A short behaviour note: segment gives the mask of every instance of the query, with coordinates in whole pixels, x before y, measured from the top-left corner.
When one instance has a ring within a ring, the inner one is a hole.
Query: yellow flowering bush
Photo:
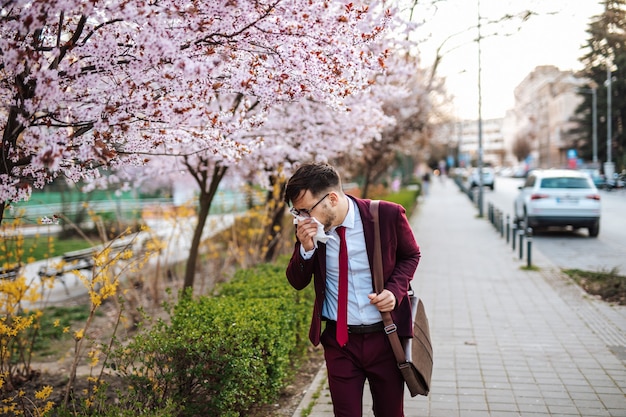
[[[73,269],[74,264],[62,261],[47,263],[51,271],[71,271],[83,283],[89,294],[90,306],[85,323],[73,329],[68,326],[61,328],[61,320],[52,321],[52,327],[59,327],[61,333],[72,333],[74,341],[74,351],[63,401],[57,404],[50,400],[52,388],[49,384],[29,393],[19,388],[38,374],[32,367],[33,350],[41,330],[40,324],[45,306],[46,295],[54,286],[55,274],[27,279],[20,266],[33,261],[29,258],[25,259],[24,240],[20,234],[21,221],[19,219],[8,225],[3,225],[0,231],[0,267],[4,270],[15,268],[17,272],[13,279],[0,279],[0,415],[29,415],[44,416],[55,408],[67,408],[76,379],[76,370],[83,357],[89,367],[104,366],[105,357],[102,350],[89,335],[90,327],[102,303],[117,296],[122,278],[128,271],[140,268],[155,251],[147,250],[137,253],[132,249],[135,236],[127,230],[115,240],[94,249],[92,255],[93,267],[89,271]],[[87,391],[82,406],[88,409],[95,404],[101,382],[98,375]],[[120,249],[115,247],[123,238],[128,243]],[[160,246],[148,238],[150,248]],[[52,247],[53,239],[47,238],[47,243]],[[110,344],[103,348],[110,349]]]

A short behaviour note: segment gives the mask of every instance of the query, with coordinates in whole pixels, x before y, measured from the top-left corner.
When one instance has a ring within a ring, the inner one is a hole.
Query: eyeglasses
[[[314,205],[309,209],[297,209],[293,206],[290,210],[290,213],[295,216],[298,216],[311,217],[311,213],[315,208],[318,205],[326,198],[330,195],[328,193],[323,197]]]

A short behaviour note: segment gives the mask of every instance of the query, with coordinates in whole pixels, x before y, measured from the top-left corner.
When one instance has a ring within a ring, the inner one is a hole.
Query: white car
[[[571,226],[575,228],[587,228],[590,237],[597,237],[599,233],[601,208],[600,195],[590,176],[584,172],[562,169],[553,170],[534,170],[529,173],[523,186],[519,186],[520,192],[514,203],[514,218],[517,223],[524,221],[525,226],[535,229],[552,226]]]
[[[488,187],[492,190],[494,189],[495,175],[495,170],[490,167],[482,167],[482,183],[483,187]],[[468,188],[474,188],[479,186],[479,172],[478,168],[473,168],[468,178]]]

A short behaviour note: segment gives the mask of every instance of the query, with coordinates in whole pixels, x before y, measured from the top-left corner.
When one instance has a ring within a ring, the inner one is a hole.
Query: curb
[[[320,394],[325,386],[327,378],[326,372],[326,368],[325,363],[323,363],[306,392],[300,403],[294,412],[292,417],[302,417],[305,410],[309,409],[309,413],[318,399]]]

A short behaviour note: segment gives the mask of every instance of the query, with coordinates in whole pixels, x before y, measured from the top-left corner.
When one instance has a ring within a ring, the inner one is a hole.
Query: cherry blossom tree
[[[259,128],[259,133],[263,138],[263,145],[237,167],[238,173],[256,184],[264,184],[269,191],[267,195],[267,215],[270,220],[267,224],[265,234],[270,242],[277,242],[283,235],[281,226],[286,207],[282,197],[286,180],[300,163],[314,161],[334,161],[343,156],[348,157],[357,155],[366,144],[380,139],[380,131],[395,123],[394,119],[384,114],[381,101],[375,99],[370,88],[347,99],[345,108],[341,110],[334,109],[322,103],[306,100],[273,107],[268,116],[268,121]],[[275,255],[271,244],[265,254],[265,261],[271,261]]]
[[[198,206],[197,219],[185,271],[184,287],[193,287],[199,248],[211,205],[219,186],[227,173],[232,177],[238,177],[271,190],[275,186],[282,187],[285,176],[289,174],[294,164],[312,160],[327,160],[345,153],[355,153],[365,143],[378,137],[381,130],[394,121],[383,113],[380,102],[374,100],[367,90],[347,96],[340,107],[306,98],[296,101],[284,101],[269,107],[264,117],[264,122],[255,128],[232,133],[229,139],[245,146],[246,151],[233,158],[228,158],[198,149],[194,149],[192,143],[185,146],[187,153],[181,156],[177,147],[163,148],[162,153],[170,156],[153,159],[148,165],[151,177],[167,175],[176,176],[181,172],[194,178],[198,194]],[[274,220],[267,226],[267,235],[271,238],[276,232],[275,226],[281,221],[285,206],[279,196],[269,192],[267,208],[272,211],[266,214]],[[258,115],[254,106],[246,105],[248,119],[255,119]],[[272,256],[271,249],[267,255],[268,261]]]
[[[243,134],[261,125],[273,103],[305,98],[340,107],[344,98],[368,85],[368,70],[379,66],[383,57],[367,47],[383,30],[389,17],[383,8],[356,2],[292,0],[164,0],[160,1],[130,0],[67,0],[51,2],[44,0],[5,0],[0,11],[0,124],[2,131],[0,178],[0,222],[7,203],[28,199],[31,192],[61,175],[73,182],[98,180],[103,170],[144,164],[159,155],[174,151],[183,158],[203,154],[217,167],[224,161],[237,161],[259,142]],[[199,172],[211,172],[201,164]]]
[[[394,122],[383,127],[376,140],[369,141],[350,155],[339,158],[339,163],[345,166],[354,177],[359,177],[361,185],[361,197],[367,198],[369,194],[369,187],[390,171],[397,164],[398,155],[406,155],[416,159],[428,144],[433,132],[433,121],[437,114],[437,104],[432,97],[442,93],[436,79],[431,80],[428,69],[421,66],[418,58],[399,49],[396,54],[391,55],[386,62],[388,68],[384,74],[380,74],[370,93],[375,97],[386,117],[391,118]]]

